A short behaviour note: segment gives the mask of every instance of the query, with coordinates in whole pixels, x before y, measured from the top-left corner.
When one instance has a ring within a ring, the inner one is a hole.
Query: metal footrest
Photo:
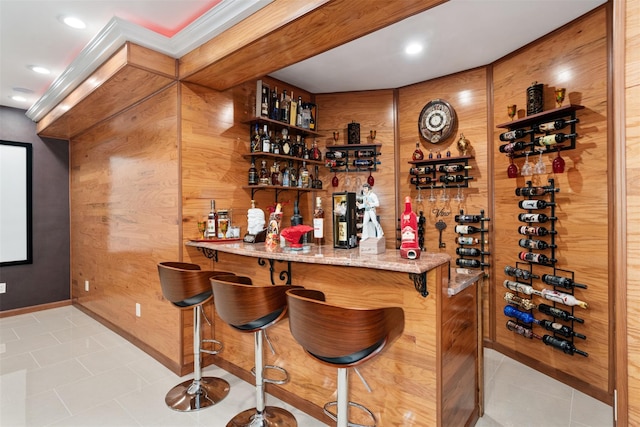
[[[287,371],[283,368],[278,366],[270,365],[265,365],[263,368],[263,383],[269,383],[279,385],[285,384],[289,382],[289,376]],[[264,373],[268,370],[275,370],[281,373],[285,377],[281,379],[269,378]],[[256,374],[254,366],[251,370],[251,373],[255,376]]]
[[[364,406],[360,404],[355,402],[349,401],[348,404],[350,407],[354,407],[360,409],[370,417],[372,421],[372,424],[361,424],[353,423],[349,421],[348,424],[349,427],[376,427],[377,420],[375,416],[369,409]],[[337,401],[333,401],[325,404],[323,409],[325,414],[334,421],[337,422],[337,414],[328,409],[331,407],[337,406]]]
[[[208,354],[215,355],[219,353],[223,350],[223,345],[221,341],[210,339],[204,339],[202,340],[201,341],[201,345],[200,352]],[[213,344],[214,349],[210,350],[202,348],[202,344],[205,344],[203,343]]]

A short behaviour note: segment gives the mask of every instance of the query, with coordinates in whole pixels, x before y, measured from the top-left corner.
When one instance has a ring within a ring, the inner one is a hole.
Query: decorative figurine
[[[362,184],[362,196],[358,198],[357,205],[359,209],[364,209],[364,215],[362,223],[362,230],[360,244],[360,254],[377,254],[385,252],[385,242],[383,237],[384,233],[377,219],[376,213],[376,209],[379,205],[379,200],[375,193],[371,192],[371,186],[367,183]]]
[[[470,144],[468,140],[465,138],[463,133],[461,133],[460,136],[459,140],[457,142],[457,147],[461,153],[462,156],[467,156],[467,152]]]
[[[420,257],[421,250],[419,242],[418,225],[417,215],[412,211],[411,199],[408,195],[405,199],[405,210],[401,216],[400,220],[401,236],[400,257],[408,259],[416,259]]]

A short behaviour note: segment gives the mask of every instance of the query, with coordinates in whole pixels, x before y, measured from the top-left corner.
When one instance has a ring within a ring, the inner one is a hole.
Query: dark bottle
[[[575,348],[573,344],[569,341],[562,339],[549,335],[544,335],[542,341],[547,345],[552,346],[562,351],[566,354],[572,355],[575,353],[579,354],[587,358],[589,354],[576,348]]]
[[[519,252],[519,259],[530,262],[549,265],[554,263],[558,260],[548,258],[547,255],[530,252]]]
[[[526,148],[530,146],[533,146],[533,143],[529,142],[521,141],[515,141],[517,142],[513,142],[506,144],[504,144],[499,146],[499,150],[501,153],[505,153],[510,154],[515,152],[516,151],[524,150]]]
[[[293,215],[291,217],[291,226],[294,226],[303,224],[303,218],[300,214],[299,208],[298,201],[297,199],[294,199]]]
[[[533,278],[537,279],[541,277],[539,276],[534,274],[528,271],[528,270],[517,268],[510,266],[505,266],[504,271],[507,275],[518,278],[518,279],[529,280]]]
[[[460,164],[450,164],[448,165],[441,165],[438,167],[438,171],[444,173],[451,173],[464,171],[465,169],[469,169],[473,168],[471,166],[467,166]]]
[[[505,305],[503,312],[506,316],[515,318],[521,321],[521,322],[529,324],[538,323],[536,319],[529,313],[521,311],[517,309],[510,305]]]
[[[525,129],[516,129],[506,132],[505,132],[499,135],[499,139],[502,141],[511,141],[522,138],[523,137],[529,134],[534,132],[533,128],[529,130]]]
[[[282,96],[280,102],[280,115],[279,120],[286,123],[289,123],[290,119],[289,113],[290,111],[290,100],[287,95],[287,91],[283,89]]]
[[[280,102],[278,96],[277,87],[274,87],[274,89],[271,94],[271,98],[270,113],[269,118],[273,120],[279,120],[280,118]]]
[[[281,145],[282,141],[280,137],[276,136],[274,137],[272,133],[270,133],[271,147],[271,153],[279,155],[281,152]]]
[[[541,226],[537,227],[527,226],[521,226],[518,230],[519,234],[526,235],[545,236],[549,234],[556,234],[556,230],[551,230],[551,231],[546,228]]]
[[[550,220],[554,220],[558,218],[554,217],[550,217],[542,213],[538,214],[528,213],[520,213],[518,218],[521,222],[532,223],[545,223]]]
[[[587,289],[587,285],[576,283],[571,279],[569,278],[554,275],[546,274],[542,274],[542,281],[550,285],[557,287],[561,287],[566,289],[570,289],[577,288]]]
[[[509,280],[505,280],[503,283],[503,286],[508,289],[517,292],[523,293],[527,295],[535,295],[542,296],[542,292],[536,289],[529,285],[522,283]]]
[[[298,185],[298,181],[297,168],[293,166],[293,161],[290,160],[289,163],[288,167],[289,173],[289,186],[292,187],[297,187]]]
[[[255,166],[255,162],[252,158],[250,169],[249,167],[248,176],[248,185],[258,185],[259,179],[258,172]]]
[[[570,312],[545,304],[539,304],[537,308],[541,313],[546,314],[558,319],[565,321],[575,321],[579,323],[584,323],[583,319],[573,316]]]
[[[482,263],[478,260],[474,259],[456,259],[456,264],[461,267],[480,268],[481,266],[488,265]]]
[[[536,304],[531,301],[533,300],[523,298],[514,294],[510,292],[506,292],[504,296],[505,301],[510,304],[515,305],[522,308],[526,310],[531,310],[536,308]]]
[[[342,159],[346,157],[346,153],[342,151],[329,151],[325,154],[325,158],[328,159]]]
[[[259,127],[259,126],[256,122],[254,129],[251,140],[250,148],[250,152],[259,152],[262,150],[261,141],[261,135]]]
[[[300,135],[296,135],[296,139],[292,146],[291,155],[298,158],[302,157],[301,150],[301,137]]]
[[[555,205],[555,203],[549,202],[542,200],[523,200],[519,202],[519,207],[522,209],[532,210],[533,209],[543,209]]]
[[[302,97],[298,95],[297,104],[297,108],[296,115],[295,126],[300,127],[302,127],[303,120],[302,117],[302,104],[303,106]]]
[[[373,167],[374,165],[380,163],[370,159],[356,159],[352,162],[353,166],[361,168],[364,167]]]
[[[315,119],[313,114],[314,110],[315,104],[309,103],[310,116],[309,119],[309,130],[314,131],[316,128],[316,124]]]
[[[261,163],[261,168],[259,172],[259,185],[270,185],[271,183],[271,176],[268,171],[266,165],[266,160],[262,160]]]
[[[526,197],[531,196],[540,196],[549,193],[555,192],[559,192],[561,190],[557,187],[544,186],[542,187],[522,187],[514,189],[517,196],[522,196]]]
[[[311,150],[310,149],[309,157],[311,160],[320,161],[322,158],[322,154],[319,148],[318,147],[317,141],[314,139]]]
[[[482,251],[476,248],[456,248],[456,254],[462,256],[478,256],[482,255]]]
[[[533,128],[537,133],[550,132],[556,130],[560,130],[564,128],[570,124],[579,122],[579,119],[574,119],[567,120],[563,119],[560,119],[553,121],[541,124],[534,125]]]
[[[506,324],[507,329],[521,335],[526,338],[532,339],[534,338],[538,339],[542,339],[542,337],[534,333],[531,328],[527,328],[509,319]]]
[[[544,319],[538,321],[539,325],[545,329],[568,338],[575,337],[583,339],[587,339],[585,335],[575,332],[572,328],[562,324]]]
[[[542,250],[546,249],[550,247],[555,247],[555,245],[550,245],[546,242],[541,240],[527,239],[520,239],[518,243],[520,247],[528,249],[537,249]]]
[[[569,139],[573,138],[577,136],[577,134],[570,134],[558,133],[554,134],[542,136],[535,139],[535,145],[542,146],[544,147],[554,145],[558,143],[561,143]]]
[[[430,177],[426,176],[412,176],[410,179],[410,183],[414,185],[426,185],[431,184],[436,182],[436,180]]]
[[[467,177],[463,175],[441,175],[439,178],[440,182],[446,183],[463,182],[466,180],[471,180],[474,178],[472,177]]]
[[[434,172],[436,168],[434,168],[426,166],[424,167],[414,167],[410,168],[410,174],[413,175],[429,174]]]
[[[342,167],[346,166],[346,162],[345,160],[337,159],[326,159],[325,161],[325,165],[326,167],[335,168]]]
[[[459,223],[476,223],[481,221],[482,217],[479,215],[456,215],[455,217],[455,221]]]
[[[480,243],[480,240],[476,238],[460,236],[456,238],[456,242],[461,245],[471,245]]]
[[[374,150],[359,150],[354,152],[355,156],[355,157],[359,158],[372,157],[376,154]]]
[[[481,232],[486,230],[473,226],[467,225],[456,225],[455,228],[455,232],[459,234],[473,234]]]

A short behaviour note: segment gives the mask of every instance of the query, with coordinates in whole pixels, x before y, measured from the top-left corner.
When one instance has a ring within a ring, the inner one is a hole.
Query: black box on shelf
[[[343,248],[348,249],[357,247],[358,243],[357,241],[356,212],[357,208],[356,203],[356,193],[352,192],[342,192],[338,193],[333,193],[332,197],[333,215],[333,239],[335,248]]]

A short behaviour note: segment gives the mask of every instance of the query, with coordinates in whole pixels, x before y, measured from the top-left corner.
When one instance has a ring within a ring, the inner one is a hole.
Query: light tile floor
[[[213,408],[190,414],[172,411],[164,405],[164,394],[182,380],[162,365],[121,337],[72,306],[69,306],[0,319],[0,427],[34,426],[107,426],[111,427],[156,426],[201,426],[222,427],[234,415],[252,406],[255,396],[251,385],[216,367],[206,367],[204,375],[224,377],[231,385],[230,395]],[[553,427],[608,427],[613,425],[610,407],[496,352],[486,349],[485,365],[486,409],[484,417],[477,423],[477,427],[510,426]],[[271,396],[267,396],[267,403],[288,409],[297,417],[299,427],[324,427],[322,423]]]

